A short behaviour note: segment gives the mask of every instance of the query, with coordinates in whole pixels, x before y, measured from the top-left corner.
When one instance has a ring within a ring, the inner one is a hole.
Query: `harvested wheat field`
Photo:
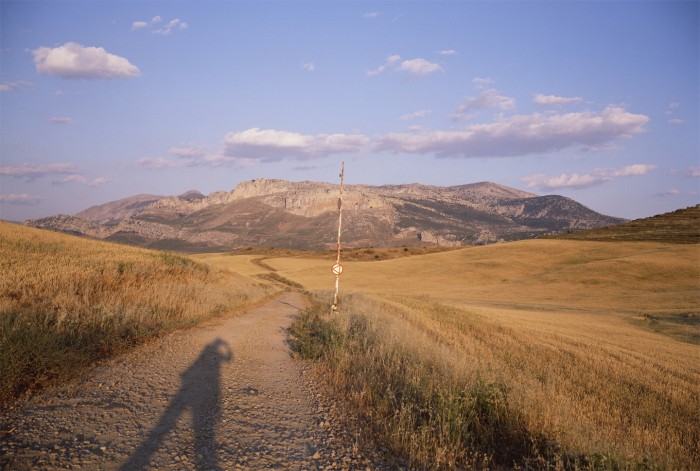
[[[381,442],[416,465],[439,470],[460,467],[529,466],[567,469],[610,468],[693,469],[700,466],[700,272],[700,246],[643,242],[615,243],[559,240],[533,240],[376,262],[345,262],[341,283],[341,314],[330,320],[326,315],[333,279],[328,260],[294,257],[257,259],[246,256],[208,255],[206,261],[254,276],[269,271],[316,292],[322,305],[296,325],[300,347],[310,358],[325,359],[326,377],[366,418]],[[486,417],[461,409],[467,398],[486,398]],[[473,438],[484,434],[483,426],[496,435],[485,441]],[[463,418],[477,417],[477,426]]]

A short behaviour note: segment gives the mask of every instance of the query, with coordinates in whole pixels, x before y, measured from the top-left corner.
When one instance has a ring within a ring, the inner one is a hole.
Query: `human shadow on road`
[[[220,469],[218,460],[215,436],[215,426],[221,415],[221,405],[220,388],[222,363],[231,361],[233,356],[229,344],[223,340],[217,339],[206,346],[197,359],[181,376],[181,387],[162,415],[157,425],[150,431],[148,436],[134,452],[126,463],[122,465],[121,470],[134,470],[146,468],[169,432],[173,432],[181,415],[189,408],[191,414],[194,439],[194,455],[192,459],[196,469]]]

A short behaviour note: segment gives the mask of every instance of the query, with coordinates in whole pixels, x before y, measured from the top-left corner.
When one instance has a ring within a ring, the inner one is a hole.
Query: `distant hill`
[[[670,212],[613,226],[575,232],[561,236],[561,238],[581,240],[602,241],[649,241],[679,243],[700,243],[700,205],[690,207]]]
[[[189,252],[228,251],[251,246],[308,249],[322,249],[334,246],[337,234],[338,184],[259,179],[239,184],[230,192],[219,191],[206,196],[194,190],[178,196],[141,195],[89,208],[73,216],[61,215],[24,222],[28,225],[147,247]],[[378,186],[348,185],[343,190],[343,245],[352,247],[367,246],[447,246],[484,244],[537,237],[546,234],[618,224],[626,220],[600,214],[571,199],[555,195],[541,196],[489,182],[444,187],[415,184]]]

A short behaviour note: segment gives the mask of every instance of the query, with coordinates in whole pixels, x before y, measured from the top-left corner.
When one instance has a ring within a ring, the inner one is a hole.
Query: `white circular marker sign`
[[[332,270],[334,275],[340,275],[343,271],[343,267],[339,264],[334,264]]]

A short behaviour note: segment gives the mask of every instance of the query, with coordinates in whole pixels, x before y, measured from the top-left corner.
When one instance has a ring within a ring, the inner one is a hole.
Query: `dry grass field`
[[[421,466],[438,469],[521,465],[557,469],[645,469],[698,469],[700,461],[700,246],[645,242],[616,243],[557,240],[532,240],[375,262],[346,262],[341,282],[341,313],[332,321],[325,317],[326,306],[317,309],[325,315],[309,313],[295,328],[300,350],[309,356],[323,358],[329,381],[363,413],[387,446]],[[265,259],[263,265],[251,263],[252,257],[217,255],[207,261],[254,275],[270,269],[314,291],[331,289],[333,282],[329,260],[294,257]],[[330,301],[329,290],[320,299]]]
[[[97,360],[115,354],[169,330],[190,326],[202,320],[228,312],[271,294],[275,289],[239,275],[170,253],[145,250],[81,238],[0,222],[0,403],[8,401],[27,391],[70,376]]]

